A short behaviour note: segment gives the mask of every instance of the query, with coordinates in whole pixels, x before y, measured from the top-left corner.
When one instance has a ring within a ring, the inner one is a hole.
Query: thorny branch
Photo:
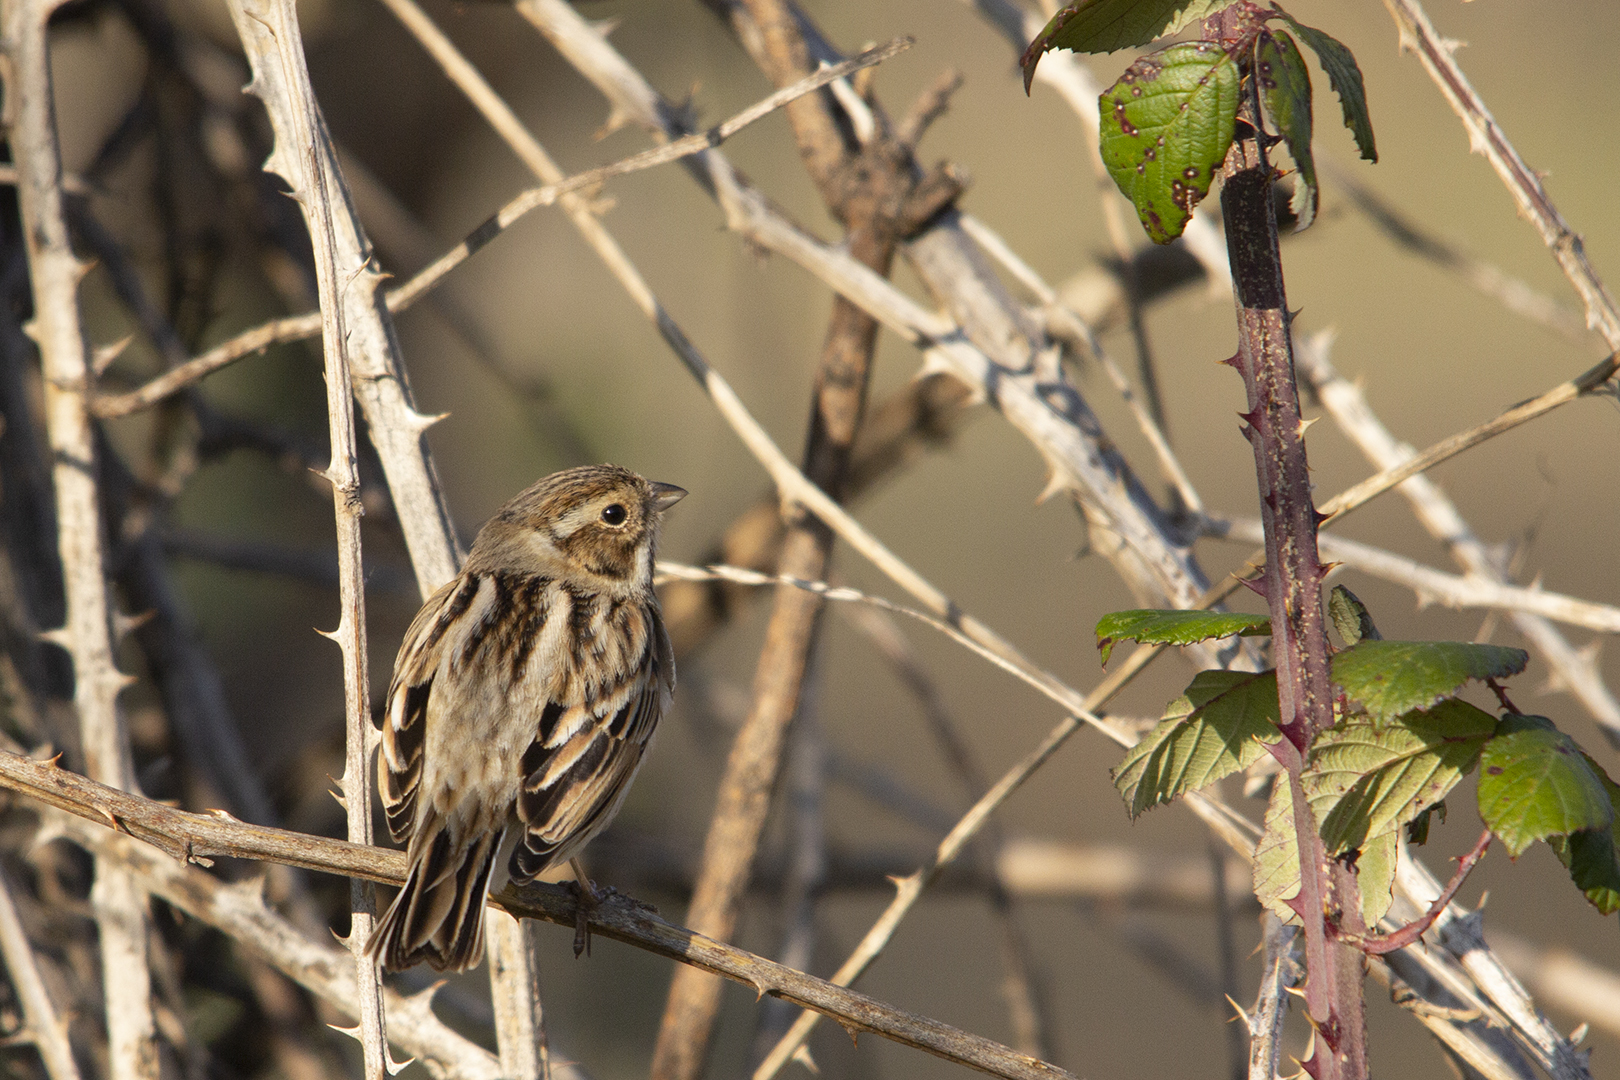
[[[100,781],[129,790],[136,788],[127,729],[116,698],[134,680],[116,668],[115,613],[105,574],[104,528],[100,513],[96,437],[87,406],[96,378],[76,292],[85,270],[72,251],[66,221],[47,32],[54,4],[46,0],[8,0],[0,10],[7,69],[5,104],[10,139],[19,164],[18,197],[27,252],[35,317],[25,328],[38,346],[43,373],[45,422],[52,453],[57,535],[66,596],[66,624],[44,635],[70,653],[73,668],[74,701],[87,771]],[[161,1068],[150,977],[147,904],[132,879],[116,867],[98,866],[91,896],[98,932],[106,1011],[110,1071],[115,1080],[157,1080]]]
[[[1071,1074],[981,1037],[894,1008],[876,1000],[665,922],[651,909],[625,896],[611,896],[588,911],[591,931],[692,965],[830,1016],[846,1027],[867,1031],[1011,1080],[1061,1080]],[[227,817],[190,813],[111,789],[55,766],[0,751],[0,774],[4,784],[76,816],[147,841],[178,860],[195,862],[218,856],[271,861],[393,885],[404,882],[405,853],[241,823]],[[508,890],[491,899],[515,917],[539,919],[572,929],[577,924],[577,892],[559,886],[536,884]]]

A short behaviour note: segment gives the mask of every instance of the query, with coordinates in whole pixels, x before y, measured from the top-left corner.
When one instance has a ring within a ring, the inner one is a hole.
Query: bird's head
[[[613,465],[594,465],[565,470],[542,479],[504,504],[478,534],[468,561],[468,569],[501,570],[544,574],[594,590],[626,595],[650,589],[661,514],[688,493],[682,488],[646,479],[629,470]]]

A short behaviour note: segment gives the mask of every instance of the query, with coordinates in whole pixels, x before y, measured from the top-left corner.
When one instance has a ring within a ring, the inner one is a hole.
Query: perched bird
[[[544,478],[506,503],[479,532],[462,572],[427,601],[405,634],[389,689],[378,763],[379,786],[393,840],[407,841],[408,879],[370,941],[369,951],[391,971],[426,961],[438,970],[463,970],[481,958],[485,896],[500,877],[498,857],[518,884],[575,856],[617,813],[673,692],[676,666],[651,583],[661,514],[687,494],[677,486],[649,481],[616,465],[573,468]],[[583,891],[591,887],[575,861]]]

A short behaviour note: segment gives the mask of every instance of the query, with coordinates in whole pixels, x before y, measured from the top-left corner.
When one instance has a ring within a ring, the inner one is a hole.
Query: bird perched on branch
[[[378,764],[379,785],[391,836],[407,843],[408,879],[367,946],[389,971],[426,961],[438,970],[463,970],[481,958],[485,897],[506,872],[518,884],[570,859],[580,882],[582,907],[597,898],[575,855],[614,818],[671,697],[676,666],[651,583],[661,514],[687,494],[680,487],[650,481],[615,465],[572,468],[541,480],[503,505],[479,532],[462,572],[427,600],[404,637],[389,690]]]

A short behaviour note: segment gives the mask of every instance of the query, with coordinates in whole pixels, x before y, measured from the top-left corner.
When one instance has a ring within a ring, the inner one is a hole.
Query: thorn
[[[357,1042],[361,1040],[361,1029],[359,1023],[351,1027],[346,1027],[336,1024],[328,1024],[329,1028],[340,1033],[354,1038]]]
[[[1045,484],[1035,500],[1035,505],[1042,505],[1051,498],[1070,489],[1071,485],[1062,472],[1055,468],[1051,468]]]
[[[1241,1019],[1252,1037],[1254,1033],[1254,1025],[1248,1014],[1239,1003],[1228,994],[1224,995],[1225,999],[1231,1006],[1236,1014],[1236,1018]]]
[[[72,651],[73,637],[65,626],[57,629],[40,632],[39,637],[43,640],[56,645],[68,651]]]
[[[819,1076],[820,1072],[819,1066],[815,1062],[807,1045],[801,1043],[789,1060],[800,1064],[814,1075]]]
[[[397,1075],[417,1060],[413,1057],[408,1057],[403,1061],[395,1061],[392,1057],[391,1050],[384,1038],[383,1055],[385,1069],[390,1076]]]
[[[1229,357],[1217,361],[1217,364],[1228,366],[1236,370],[1241,370],[1241,354],[1235,353]]]
[[[348,808],[345,796],[340,792],[333,790],[329,790],[329,793],[334,799],[346,812]]]
[[[1591,1025],[1587,1022],[1583,1022],[1572,1031],[1568,1037],[1568,1041],[1572,1047],[1579,1045],[1585,1039],[1589,1032]]]
[[[756,990],[756,1002],[761,1001],[771,988],[765,982],[755,979],[750,981],[750,985]]]
[[[38,345],[40,338],[40,334],[37,317],[28,320],[22,324],[22,329],[25,335]]]
[[[1252,591],[1263,599],[1269,600],[1268,590],[1263,578],[1242,578],[1239,582]]]
[[[1260,427],[1263,420],[1263,415],[1257,407],[1248,411],[1238,413],[1239,418],[1251,426],[1256,428]]]
[[[405,423],[419,434],[450,416],[450,412],[428,415],[412,409],[405,416]]]
[[[74,268],[75,286],[82,282],[100,263],[96,260],[92,259],[90,260],[76,260]]]
[[[92,372],[99,378],[107,369],[125,350],[133,340],[134,335],[130,334],[112,343],[97,347],[92,351],[91,364]]]
[[[1303,439],[1310,427],[1317,423],[1320,417],[1305,419],[1301,419],[1298,424],[1296,433],[1299,438]]]
[[[851,1023],[839,1020],[840,1025],[850,1037],[852,1044],[858,1047],[858,1037],[860,1029]]]
[[[597,33],[605,40],[618,26],[622,20],[618,16],[597,20],[591,20],[587,23],[593,31]]]
[[[1240,434],[1248,441],[1252,444],[1256,437],[1256,433],[1253,427],[1246,424],[1240,427]]]
[[[212,808],[204,811],[210,816],[220,820],[235,823],[241,823],[240,820],[226,810],[218,808]]]
[[[630,124],[634,119],[629,113],[615,104],[611,109],[608,117],[601,127],[591,134],[593,140],[600,141],[620,129]]]
[[[131,632],[149,622],[155,615],[155,609],[149,609],[141,613],[131,616],[115,611],[113,615],[113,628],[115,637],[120,643]]]

